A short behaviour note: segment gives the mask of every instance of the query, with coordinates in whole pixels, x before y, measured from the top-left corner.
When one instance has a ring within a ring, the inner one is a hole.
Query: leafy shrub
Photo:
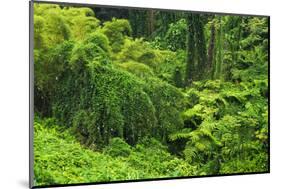
[[[143,78],[150,77],[154,75],[153,71],[152,70],[152,69],[144,64],[132,61],[130,61],[125,63],[119,64],[118,65],[119,67],[141,78]]]
[[[199,82],[195,83],[195,88],[187,90],[187,97],[196,96],[196,101],[188,104],[192,107],[183,113],[183,118],[185,122],[185,129],[170,135],[170,141],[176,141],[182,139],[186,139],[186,147],[183,152],[187,161],[192,165],[196,165],[200,162],[207,163],[199,169],[201,173],[221,174],[233,172],[237,173],[267,171],[267,143],[263,137],[267,135],[267,118],[259,115],[267,115],[267,100],[261,94],[258,86],[250,83],[245,83],[235,84],[218,81],[208,81],[203,83]],[[193,101],[194,97],[189,99]]]
[[[48,115],[50,116],[52,108],[52,103],[55,98],[57,94],[56,91],[61,87],[60,82],[65,76],[66,72],[68,69],[69,65],[68,63],[70,59],[72,50],[74,45],[72,41],[66,41],[59,45],[53,47],[49,49],[47,54],[41,50],[36,50],[35,53],[34,71],[35,73],[35,89],[34,93],[35,97],[35,107],[37,111],[44,115]]]
[[[119,52],[124,44],[125,36],[127,36],[131,35],[132,31],[131,32],[131,27],[128,21],[124,19],[117,19],[113,18],[112,21],[108,22],[110,21],[104,23],[104,28],[103,26],[102,31],[108,38],[113,51],[114,52]]]
[[[109,143],[109,145],[105,148],[104,152],[109,155],[113,157],[119,157],[117,156],[128,157],[130,155],[131,151],[131,146],[126,143],[125,141],[120,138],[112,138]]]
[[[81,41],[86,39],[92,32],[96,31],[99,27],[100,22],[95,16],[95,14],[92,9],[88,8],[76,8],[70,7],[68,8],[63,8],[61,11],[67,23],[71,29],[71,34],[73,39],[77,41]]]
[[[173,51],[175,51],[181,49],[185,49],[186,47],[186,40],[187,26],[186,19],[181,19],[175,23],[171,23],[167,32],[164,39],[166,44],[165,46],[169,49]]]
[[[167,50],[163,50],[153,49],[150,44],[142,39],[136,39],[134,40],[126,39],[123,47],[121,51],[114,57],[118,63],[123,64],[121,63],[132,62],[141,63],[146,65],[150,67],[153,71],[156,76],[170,83],[170,84],[174,84],[173,77],[175,71],[179,68],[184,68],[185,58],[185,52],[183,51],[172,52]],[[185,73],[181,71],[181,75]]]
[[[183,95],[180,90],[173,86],[167,83],[155,78],[149,78],[146,82],[145,90],[149,96],[156,110],[155,114],[157,121],[157,126],[153,130],[153,136],[159,139],[164,142],[166,142],[167,136],[171,133],[182,128],[183,126],[183,121],[180,116],[183,109]]]
[[[110,51],[110,47],[108,38],[103,34],[100,32],[96,32],[92,33],[86,38],[84,43],[91,43],[96,45],[101,48],[104,52],[109,53]]]
[[[81,141],[85,144],[90,145],[94,144],[99,145],[106,145],[112,137],[122,137],[130,144],[134,144],[143,136],[147,136],[155,132],[161,140],[165,141],[167,135],[174,130],[181,128],[182,124],[180,117],[180,100],[182,97],[181,93],[176,88],[157,79],[141,80],[125,71],[121,71],[111,64],[103,62],[108,60],[108,52],[103,50],[107,46],[106,39],[100,35],[93,34],[82,43],[76,44],[73,48],[69,62],[68,76],[64,77],[59,88],[56,92],[56,97],[53,101],[53,114],[65,125],[73,127]],[[141,64],[137,66],[143,69],[149,70],[149,68]],[[129,65],[125,63],[123,66]]]
[[[155,69],[160,62],[161,58],[159,53],[153,49],[149,46],[148,42],[146,42],[142,39],[137,39],[133,40],[129,39],[126,39],[124,45],[124,47],[122,49],[116,56],[117,61],[122,63],[123,62],[129,61],[133,61],[145,64],[154,69]]]

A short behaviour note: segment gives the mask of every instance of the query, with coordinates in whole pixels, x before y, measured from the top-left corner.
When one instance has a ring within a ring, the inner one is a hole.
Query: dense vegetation
[[[35,185],[78,183],[186,176],[260,172],[268,171],[268,58],[268,17],[210,15],[194,13],[108,8],[78,8],[48,4],[35,4],[34,13],[34,62],[35,82],[34,86],[35,110],[34,132]]]

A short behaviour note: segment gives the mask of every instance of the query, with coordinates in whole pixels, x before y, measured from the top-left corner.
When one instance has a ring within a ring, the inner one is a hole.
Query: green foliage
[[[85,43],[95,44],[96,45],[100,47],[104,52],[109,53],[110,51],[109,41],[107,37],[103,34],[98,32],[93,32],[95,33],[92,33],[86,38]]]
[[[49,48],[54,45],[57,45],[70,38],[70,30],[69,25],[65,22],[65,18],[61,15],[61,10],[59,6],[51,5],[41,5],[37,4],[39,5],[35,5],[34,20],[35,40],[35,48],[39,47],[44,48],[42,47]]]
[[[183,108],[184,101],[183,103],[183,95],[180,90],[173,86],[167,83],[155,78],[151,78],[147,80],[147,84],[145,90],[149,96],[156,110],[155,114],[157,121],[157,127],[153,131],[153,136],[161,138],[163,142],[166,142],[167,136],[171,133],[182,128],[183,127],[183,123],[182,119],[180,115]]]
[[[258,79],[267,79],[268,65],[268,18],[249,17],[241,18],[231,18],[226,20],[226,26],[228,30],[230,30],[228,35],[225,35],[228,46],[229,46],[226,51],[224,59],[227,64],[224,68],[226,72],[230,72],[228,77],[236,81],[252,81]],[[235,24],[235,19],[238,20]]]
[[[185,51],[181,51],[173,52],[168,50],[164,50],[154,49],[150,42],[145,41],[141,38],[142,39],[134,39],[136,40],[126,39],[125,43],[121,51],[113,57],[123,68],[122,64],[129,62],[133,63],[141,63],[149,66],[152,70],[155,76],[164,80],[171,84],[175,85],[174,78],[174,74],[177,69],[180,69],[180,74],[184,74],[184,71],[181,70],[184,66],[185,58]],[[151,72],[147,70],[149,77]],[[141,65],[137,66],[140,68]]]
[[[74,45],[72,41],[66,41],[59,45],[53,47],[49,49],[47,54],[42,50],[35,50],[35,61],[34,65],[35,79],[35,107],[40,113],[50,115],[51,109],[51,104],[56,95],[56,91],[60,86],[60,82],[69,66],[68,64],[71,54],[72,49]]]
[[[175,86],[181,88],[179,87],[183,87],[183,79],[179,68],[176,68],[175,72],[174,73],[173,78]]]
[[[123,45],[126,36],[130,36],[132,32],[131,27],[128,21],[124,19],[117,19],[113,18],[112,21],[108,22],[105,22],[102,31],[108,38],[112,47],[113,52],[119,52]]]
[[[72,52],[72,56],[70,62],[71,66],[72,65],[73,69],[79,69],[77,68],[73,68],[77,66],[87,65],[90,63],[95,62],[99,62],[103,64],[107,64],[110,60],[109,59],[109,54],[110,50],[108,45],[108,41],[106,37],[102,34],[97,33],[93,33],[84,41],[81,43],[77,43]]]
[[[116,69],[108,67],[104,67],[97,65],[92,65],[91,70],[93,74],[93,81],[96,88],[92,103],[93,109],[97,113],[100,127],[106,126],[105,130],[109,135],[117,132],[117,136],[124,137],[128,143],[133,144],[141,137],[150,133],[150,129],[154,127],[156,121],[155,118],[155,109],[149,97],[142,88],[142,83],[137,78],[126,72],[120,71]]]
[[[181,49],[185,49],[186,47],[186,38],[187,28],[187,24],[185,19],[182,19],[180,20],[174,24],[175,23],[171,23],[165,37],[165,41],[167,48],[173,51],[175,51]]]
[[[143,39],[138,39],[134,40],[126,39],[124,45],[124,46],[120,52],[120,53],[117,54],[116,58],[118,62],[134,61],[142,63],[147,65],[154,69],[160,61],[159,58],[158,52],[151,48],[147,42],[143,41]]]
[[[269,95],[268,80],[268,19],[260,17],[223,16],[146,10],[112,10],[105,17],[103,8],[79,8],[35,3],[34,18],[34,70],[35,78],[34,89],[35,119],[34,123],[35,185],[63,184],[187,176],[209,175],[233,173],[263,172],[268,171],[268,99]]]
[[[62,9],[62,14],[65,18],[67,23],[70,27],[72,32],[72,37],[76,40],[82,40],[86,39],[87,36],[97,29],[100,23],[100,22],[95,16],[94,12],[89,8],[74,8],[68,7],[70,8],[66,8]]]
[[[141,82],[134,76],[126,72],[118,70],[110,66],[103,66],[92,62],[90,65],[86,66],[87,70],[83,73],[78,73],[79,77],[74,73],[64,80],[66,86],[57,92],[60,94],[60,98],[56,102],[54,114],[64,123],[72,125],[72,119],[77,117],[77,113],[81,111],[86,111],[88,116],[91,115],[91,125],[87,120],[85,115],[85,123],[80,124],[90,127],[84,136],[87,140],[87,144],[91,144],[92,142],[106,145],[111,137],[123,137],[131,144],[136,142],[139,137],[149,134],[149,130],[155,125],[155,109],[148,95],[143,91]],[[81,133],[85,132],[83,129],[74,124],[74,128],[77,128],[76,132]],[[73,94],[70,96],[67,94]],[[81,121],[78,115],[79,120]]]
[[[42,34],[44,30],[44,26],[45,22],[44,18],[41,16],[34,15],[34,49],[39,49],[43,47],[44,47],[44,36]]]
[[[34,141],[35,145],[35,185],[56,184],[81,183],[89,181],[100,181],[119,180],[125,178],[129,179],[133,173],[137,171],[132,168],[124,161],[96,152],[86,149],[77,142],[75,140],[68,131],[60,132],[57,131],[58,126],[53,126],[53,128],[47,128],[44,122],[35,122],[35,137]]]
[[[117,157],[120,156],[124,157],[128,157],[132,151],[131,148],[132,147],[125,142],[125,141],[120,138],[114,138],[110,140],[109,145],[105,148],[104,152],[109,155],[113,157]]]
[[[77,142],[69,130],[61,130],[61,127],[57,125],[54,120],[47,119],[43,120],[36,118],[34,125],[35,130],[34,137],[34,151],[35,165],[34,169],[35,173],[35,185],[38,186],[42,185],[59,184],[94,182],[114,181],[151,178],[160,178],[185,175],[194,175],[195,168],[187,164],[182,160],[175,157],[169,154],[164,146],[155,139],[150,140],[146,139],[135,147],[131,147],[119,138],[112,139],[109,145],[104,149],[104,153],[88,149]]]
[[[259,115],[267,115],[267,100],[262,96],[258,85],[246,82],[246,83],[235,84],[217,81],[209,81],[204,83],[200,82],[195,83],[195,88],[187,90],[187,97],[192,100],[189,104],[189,108],[182,114],[185,124],[185,128],[181,132],[177,132],[169,136],[171,141],[186,139],[186,147],[183,152],[187,161],[192,165],[200,163],[202,173],[210,171],[215,174],[221,174],[235,172],[258,172],[267,170],[267,148],[268,144],[267,137],[267,117],[262,117]],[[247,162],[247,167],[241,162]],[[216,165],[215,170],[213,165]],[[208,164],[201,164],[205,162]]]
[[[152,77],[154,74],[151,68],[148,66],[144,64],[135,62],[134,61],[130,61],[125,63],[119,64],[118,65],[120,68],[125,70],[141,78]]]

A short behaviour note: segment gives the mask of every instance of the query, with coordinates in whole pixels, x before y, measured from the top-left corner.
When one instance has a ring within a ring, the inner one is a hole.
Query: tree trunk
[[[148,28],[147,26],[148,30],[148,36],[150,36],[154,31],[154,23],[155,25],[154,21],[155,23],[154,19],[155,21],[154,16],[154,10],[149,10],[148,13]]]
[[[222,43],[223,37],[222,24],[221,17],[219,17],[219,30],[218,34],[217,47],[218,47],[217,49],[218,51],[216,65],[216,69],[215,78],[218,79],[221,77],[222,63],[223,59],[222,50]]]
[[[198,79],[203,79],[205,72],[206,65],[207,61],[206,46],[206,44],[204,32],[204,26],[202,22],[202,17],[201,19],[200,15],[194,15],[195,36],[196,40],[196,47],[198,55],[198,63],[196,71],[196,72],[200,73],[198,75]]]
[[[187,60],[186,69],[185,86],[189,86],[192,82],[193,78],[194,66],[194,61],[195,47],[194,32],[195,34],[194,28],[193,15],[191,14],[190,13],[187,17],[187,32],[188,30],[187,37]]]
[[[208,51],[208,67],[210,70],[213,66],[214,53],[215,41],[216,30],[215,29],[215,22],[213,19],[211,27],[211,32],[209,44]]]

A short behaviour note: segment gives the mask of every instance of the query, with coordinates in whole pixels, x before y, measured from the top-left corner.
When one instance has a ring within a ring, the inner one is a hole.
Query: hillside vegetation
[[[268,99],[269,95],[268,84],[268,18],[249,16],[228,16],[181,12],[169,12],[165,11],[104,8],[79,8],[49,4],[34,4],[34,72],[35,76],[34,93],[35,112],[34,129],[34,181],[37,186],[46,185],[173,177],[262,172],[268,172]]]

